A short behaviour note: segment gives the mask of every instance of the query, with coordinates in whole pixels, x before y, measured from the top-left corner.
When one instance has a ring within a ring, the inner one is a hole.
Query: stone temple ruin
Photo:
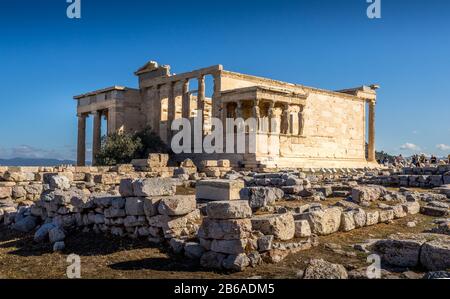
[[[107,134],[118,131],[132,132],[149,125],[169,146],[174,133],[171,129],[171,125],[174,120],[180,118],[191,119],[199,113],[203,121],[201,130],[203,137],[211,133],[211,118],[221,119],[224,124],[227,118],[255,118],[258,122],[256,137],[256,151],[249,151],[247,147],[243,153],[187,154],[175,156],[179,163],[188,157],[197,164],[203,160],[215,160],[226,159],[230,161],[232,167],[249,169],[310,167],[315,168],[359,168],[376,166],[375,155],[375,110],[377,85],[365,86],[337,91],[332,91],[298,85],[227,71],[220,65],[213,66],[181,74],[171,74],[169,65],[160,66],[155,62],[149,62],[134,73],[139,79],[139,89],[116,86],[91,92],[73,97],[77,100],[78,130],[78,166],[85,166],[86,138],[86,118],[90,115],[94,115],[93,136],[93,163],[100,148],[102,118],[107,117]],[[212,79],[212,86],[205,86],[208,78]],[[210,98],[206,94],[209,89],[212,93]],[[198,86],[195,91],[191,86]]]
[[[183,74],[171,75],[168,67],[151,62],[136,72],[140,83],[140,90],[116,86],[75,97],[78,102],[78,166],[40,167],[0,167],[0,228],[33,234],[34,243],[47,244],[57,253],[70,246],[69,235],[93,233],[137,239],[166,248],[176,255],[183,255],[203,268],[226,273],[283,261],[291,255],[308,252],[314,256],[319,248],[326,247],[338,256],[366,259],[369,254],[377,253],[384,264],[399,269],[413,269],[428,277],[448,277],[450,265],[450,222],[448,218],[450,195],[450,164],[404,168],[381,168],[375,163],[374,140],[374,111],[377,86],[332,92],[229,72],[215,66]],[[213,116],[220,118],[250,117],[275,119],[275,128],[258,126],[257,152],[242,154],[178,154],[170,158],[168,154],[154,153],[145,158],[114,166],[85,166],[86,116],[94,113],[94,154],[99,151],[102,117],[107,116],[107,132],[134,131],[149,125],[169,144],[173,132],[168,128],[176,118],[193,118],[201,109],[204,122],[202,132],[206,135],[211,131],[210,120]],[[302,278],[366,278],[366,268],[346,267],[319,258],[311,260],[301,275]],[[337,234],[337,239],[344,239],[359,229],[366,238],[359,243],[342,246],[324,243],[327,237]],[[376,240],[371,235],[388,226],[402,229],[402,233],[382,235]],[[208,74],[214,78],[212,98],[206,96],[205,78]],[[189,90],[189,81],[198,79],[198,91]],[[368,139],[366,137],[366,103],[369,107]],[[279,144],[265,149],[262,144]]]

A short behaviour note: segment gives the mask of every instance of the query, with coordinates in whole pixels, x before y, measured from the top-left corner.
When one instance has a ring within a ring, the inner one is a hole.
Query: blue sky
[[[29,157],[75,158],[76,138],[76,124],[74,95],[116,84],[137,87],[137,79],[132,73],[149,60],[172,65],[172,71],[177,73],[220,63],[230,70],[328,89],[340,89],[375,83],[380,84],[377,111],[377,149],[407,155],[417,152],[433,153],[442,155],[450,153],[450,101],[448,93],[450,78],[450,1],[444,0],[382,0],[382,19],[371,20],[366,17],[367,0],[253,1],[183,1],[81,0],[82,19],[76,20],[66,18],[66,0],[0,0],[0,83],[0,158],[9,158],[14,156]]]

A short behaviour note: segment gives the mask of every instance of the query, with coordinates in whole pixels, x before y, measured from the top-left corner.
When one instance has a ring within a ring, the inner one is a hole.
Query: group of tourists
[[[440,159],[433,155],[428,157],[424,154],[416,154],[409,158],[404,158],[401,154],[394,157],[393,161],[388,158],[389,157],[384,157],[381,161],[377,161],[381,164],[387,166],[391,164],[396,167],[409,167],[407,166],[420,167],[441,164],[450,164],[450,153],[446,159]]]

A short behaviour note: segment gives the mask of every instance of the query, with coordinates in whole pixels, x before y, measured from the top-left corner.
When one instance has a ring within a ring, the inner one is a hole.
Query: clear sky
[[[450,0],[382,0],[382,19],[372,20],[366,16],[367,0],[316,0],[304,1],[270,0],[185,1],[81,0],[81,20],[68,19],[66,15],[67,0],[0,0],[0,158],[27,157],[76,158],[76,107],[73,95],[113,85],[138,86],[133,72],[151,59],[163,64],[171,64],[173,72],[178,73],[219,63],[229,70],[327,89],[341,89],[374,83],[380,84],[377,109],[377,149],[407,155],[417,152],[435,153],[441,156],[450,152]]]

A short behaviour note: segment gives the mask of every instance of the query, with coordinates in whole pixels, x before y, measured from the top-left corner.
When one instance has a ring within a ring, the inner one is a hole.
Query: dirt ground
[[[322,258],[331,262],[340,263],[350,269],[367,266],[366,259],[366,254],[352,249],[351,245],[372,238],[381,238],[393,233],[402,232],[418,233],[430,228],[433,218],[418,214],[408,216],[402,219],[396,220],[391,224],[380,224],[351,231],[347,233],[338,233],[328,236],[320,237],[320,246],[288,256],[285,260],[277,264],[265,264],[255,268],[249,268],[245,271],[240,273],[229,273],[208,271],[199,267],[197,263],[180,256],[174,256],[162,247],[152,247],[144,240],[133,240],[93,234],[74,233],[66,239],[66,248],[63,253],[53,253],[50,244],[35,244],[31,234],[26,235],[11,231],[4,226],[0,226],[0,278],[66,278],[67,256],[73,253],[81,256],[81,272],[82,278],[117,278],[121,279],[134,278],[160,278],[191,279],[214,278],[218,279],[235,278],[295,278],[299,270],[303,269],[310,258]],[[345,253],[337,253],[330,248],[329,243],[341,245],[342,249]],[[417,226],[413,228],[407,228],[406,223],[413,220],[417,222]]]

